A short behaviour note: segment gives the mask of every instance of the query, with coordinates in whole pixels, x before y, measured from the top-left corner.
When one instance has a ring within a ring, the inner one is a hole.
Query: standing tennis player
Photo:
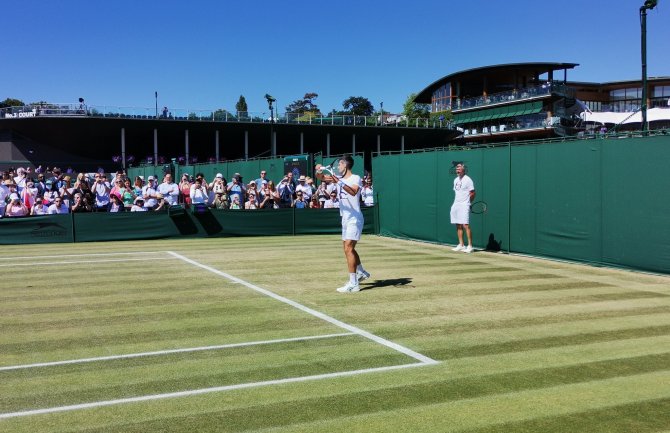
[[[472,202],[475,196],[475,190],[473,181],[466,173],[465,165],[460,163],[456,165],[457,177],[454,179],[453,186],[455,197],[450,213],[451,223],[456,225],[459,244],[451,250],[456,251],[462,251],[466,253],[471,253],[473,249],[472,246],[472,238],[471,229],[469,224],[470,208]],[[463,232],[465,230],[467,236],[468,246],[464,247]]]
[[[343,286],[337,289],[338,292],[347,293],[360,291],[359,282],[369,278],[370,274],[362,267],[360,258],[354,247],[360,239],[364,223],[363,215],[360,209],[362,185],[361,178],[351,172],[354,162],[353,158],[349,155],[345,155],[339,160],[337,170],[339,177],[335,174],[330,175],[321,173],[321,164],[316,166],[317,178],[330,184],[335,184],[340,203],[340,213],[342,220],[342,233],[343,247],[349,274],[349,281]]]

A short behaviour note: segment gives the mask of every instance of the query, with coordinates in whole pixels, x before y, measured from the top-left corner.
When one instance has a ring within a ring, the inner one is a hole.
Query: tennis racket
[[[335,158],[331,163],[331,164],[326,166],[322,166],[319,172],[324,175],[331,176],[335,176],[339,177],[337,171],[337,163],[339,162],[339,158]]]
[[[483,201],[479,201],[474,203],[473,203],[470,208],[471,213],[476,214],[482,214],[487,212],[487,203]]]

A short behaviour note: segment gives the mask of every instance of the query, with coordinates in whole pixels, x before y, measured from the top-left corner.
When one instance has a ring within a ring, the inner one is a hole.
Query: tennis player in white
[[[471,229],[469,224],[470,208],[472,202],[475,196],[475,190],[473,180],[466,174],[466,167],[461,163],[456,165],[457,178],[455,178],[453,187],[455,194],[454,202],[450,213],[451,223],[457,225],[457,233],[459,244],[451,250],[456,251],[462,251],[470,254],[473,250]],[[467,236],[468,246],[464,247],[463,232],[465,230]]]
[[[342,236],[344,252],[349,272],[349,281],[343,286],[337,289],[338,292],[344,293],[359,292],[360,288],[359,282],[369,278],[370,274],[362,267],[360,258],[354,247],[360,239],[364,223],[363,215],[360,206],[361,200],[362,182],[360,176],[356,175],[351,172],[354,162],[352,156],[346,155],[339,160],[337,170],[340,176],[321,173],[321,165],[316,165],[316,177],[325,182],[337,185],[337,191],[340,203],[340,214],[342,218]]]

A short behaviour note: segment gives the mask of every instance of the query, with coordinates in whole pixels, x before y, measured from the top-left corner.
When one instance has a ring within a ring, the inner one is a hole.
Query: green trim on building
[[[477,122],[514,117],[541,112],[543,106],[542,101],[533,101],[519,104],[509,105],[492,108],[461,113],[456,113],[454,116],[454,123],[459,124],[473,123]]]

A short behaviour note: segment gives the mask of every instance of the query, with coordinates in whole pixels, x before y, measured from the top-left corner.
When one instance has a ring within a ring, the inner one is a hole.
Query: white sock
[[[350,283],[353,284],[357,284],[358,282],[356,275],[356,273],[350,273]]]
[[[357,266],[356,270],[361,272],[365,272],[365,270],[362,266],[362,264],[361,264],[357,265]]]

